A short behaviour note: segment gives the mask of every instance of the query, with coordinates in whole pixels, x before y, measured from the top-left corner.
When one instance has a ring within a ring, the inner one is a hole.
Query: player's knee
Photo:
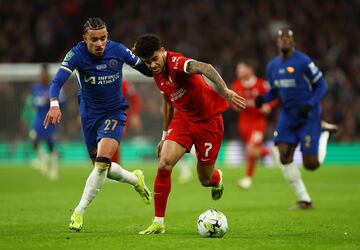
[[[99,172],[106,171],[111,165],[111,159],[110,159],[106,157],[102,157],[100,156],[96,158],[95,162],[95,166],[98,170]]]
[[[304,168],[308,170],[313,171],[319,168],[320,167],[320,163],[317,161],[312,161],[310,162],[304,162]]]
[[[253,154],[254,150],[254,146],[250,144],[248,144],[245,149],[246,149],[246,153],[248,156]]]
[[[171,170],[172,169],[174,165],[173,160],[169,157],[165,156],[161,156],[159,162],[159,169],[166,170],[164,169],[169,170]]]
[[[286,165],[286,164],[290,164],[293,160],[292,158],[281,155],[280,156],[280,160],[281,164]]]
[[[248,149],[247,152],[247,156],[255,158],[258,158],[259,156],[259,150],[257,148],[253,147],[252,147]]]

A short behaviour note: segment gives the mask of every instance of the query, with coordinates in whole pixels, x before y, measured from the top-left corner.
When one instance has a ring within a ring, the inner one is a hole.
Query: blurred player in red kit
[[[133,83],[129,81],[123,80],[122,85],[122,93],[129,105],[129,107],[127,110],[126,115],[127,113],[127,118],[123,134],[123,138],[127,133],[129,128],[131,125],[131,129],[137,131],[135,132],[139,133],[143,130],[143,126],[141,118],[141,100],[139,95]],[[120,148],[120,144],[119,147],[112,158],[112,162],[120,163],[121,159]]]
[[[157,86],[163,95],[163,131],[163,136],[158,145],[158,152],[159,160],[157,173],[154,186],[155,216],[152,224],[139,234],[159,234],[165,232],[164,220],[167,201],[171,188],[171,176],[172,170],[176,163],[195,145],[197,160],[197,172],[199,180],[204,187],[210,187],[212,199],[219,200],[223,193],[222,173],[215,166],[224,131],[222,114],[230,104],[237,111],[245,108],[245,100],[227,87],[224,81],[212,65],[188,58],[179,53],[166,50],[161,46],[160,38],[153,34],[147,34],[139,37],[135,45],[135,52],[152,72]],[[218,87],[218,92],[206,83],[203,74]]]
[[[267,115],[271,112],[272,108],[276,105],[276,101],[271,102],[263,105],[261,109],[256,109],[255,104],[255,98],[263,95],[268,91],[269,87],[265,80],[257,77],[254,73],[254,67],[251,61],[244,60],[237,63],[236,72],[237,79],[232,84],[232,88],[238,95],[243,96],[246,100],[246,109],[238,113],[238,129],[245,146],[246,156],[246,176],[238,182],[238,186],[243,189],[247,189],[251,187],[252,183],[252,179],[257,162],[260,158],[270,154],[271,150],[263,145],[264,137],[266,131],[267,121]]]

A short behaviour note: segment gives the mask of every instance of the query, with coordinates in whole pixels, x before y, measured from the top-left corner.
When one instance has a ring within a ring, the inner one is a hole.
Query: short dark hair
[[[146,34],[139,36],[136,41],[135,48],[136,55],[142,58],[149,58],[153,55],[155,51],[160,50],[161,46],[161,42],[160,37],[154,34]]]
[[[101,29],[106,27],[106,24],[101,18],[97,17],[92,17],[87,20],[84,25],[84,35],[89,29],[96,30]]]

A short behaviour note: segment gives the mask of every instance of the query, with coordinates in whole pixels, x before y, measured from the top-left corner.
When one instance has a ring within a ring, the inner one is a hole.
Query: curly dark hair
[[[149,58],[153,55],[155,51],[159,50],[162,47],[160,37],[154,34],[145,34],[138,37],[135,44],[135,52],[139,57],[144,58]]]

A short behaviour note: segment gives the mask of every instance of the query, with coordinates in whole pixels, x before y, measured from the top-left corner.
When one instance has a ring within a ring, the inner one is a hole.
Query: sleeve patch
[[[76,54],[72,51],[69,51],[66,55],[64,59],[64,62],[70,61],[70,59]]]
[[[308,66],[311,71],[312,74],[315,75],[317,75],[315,74],[319,71],[318,67],[313,63],[315,62],[311,62]]]

